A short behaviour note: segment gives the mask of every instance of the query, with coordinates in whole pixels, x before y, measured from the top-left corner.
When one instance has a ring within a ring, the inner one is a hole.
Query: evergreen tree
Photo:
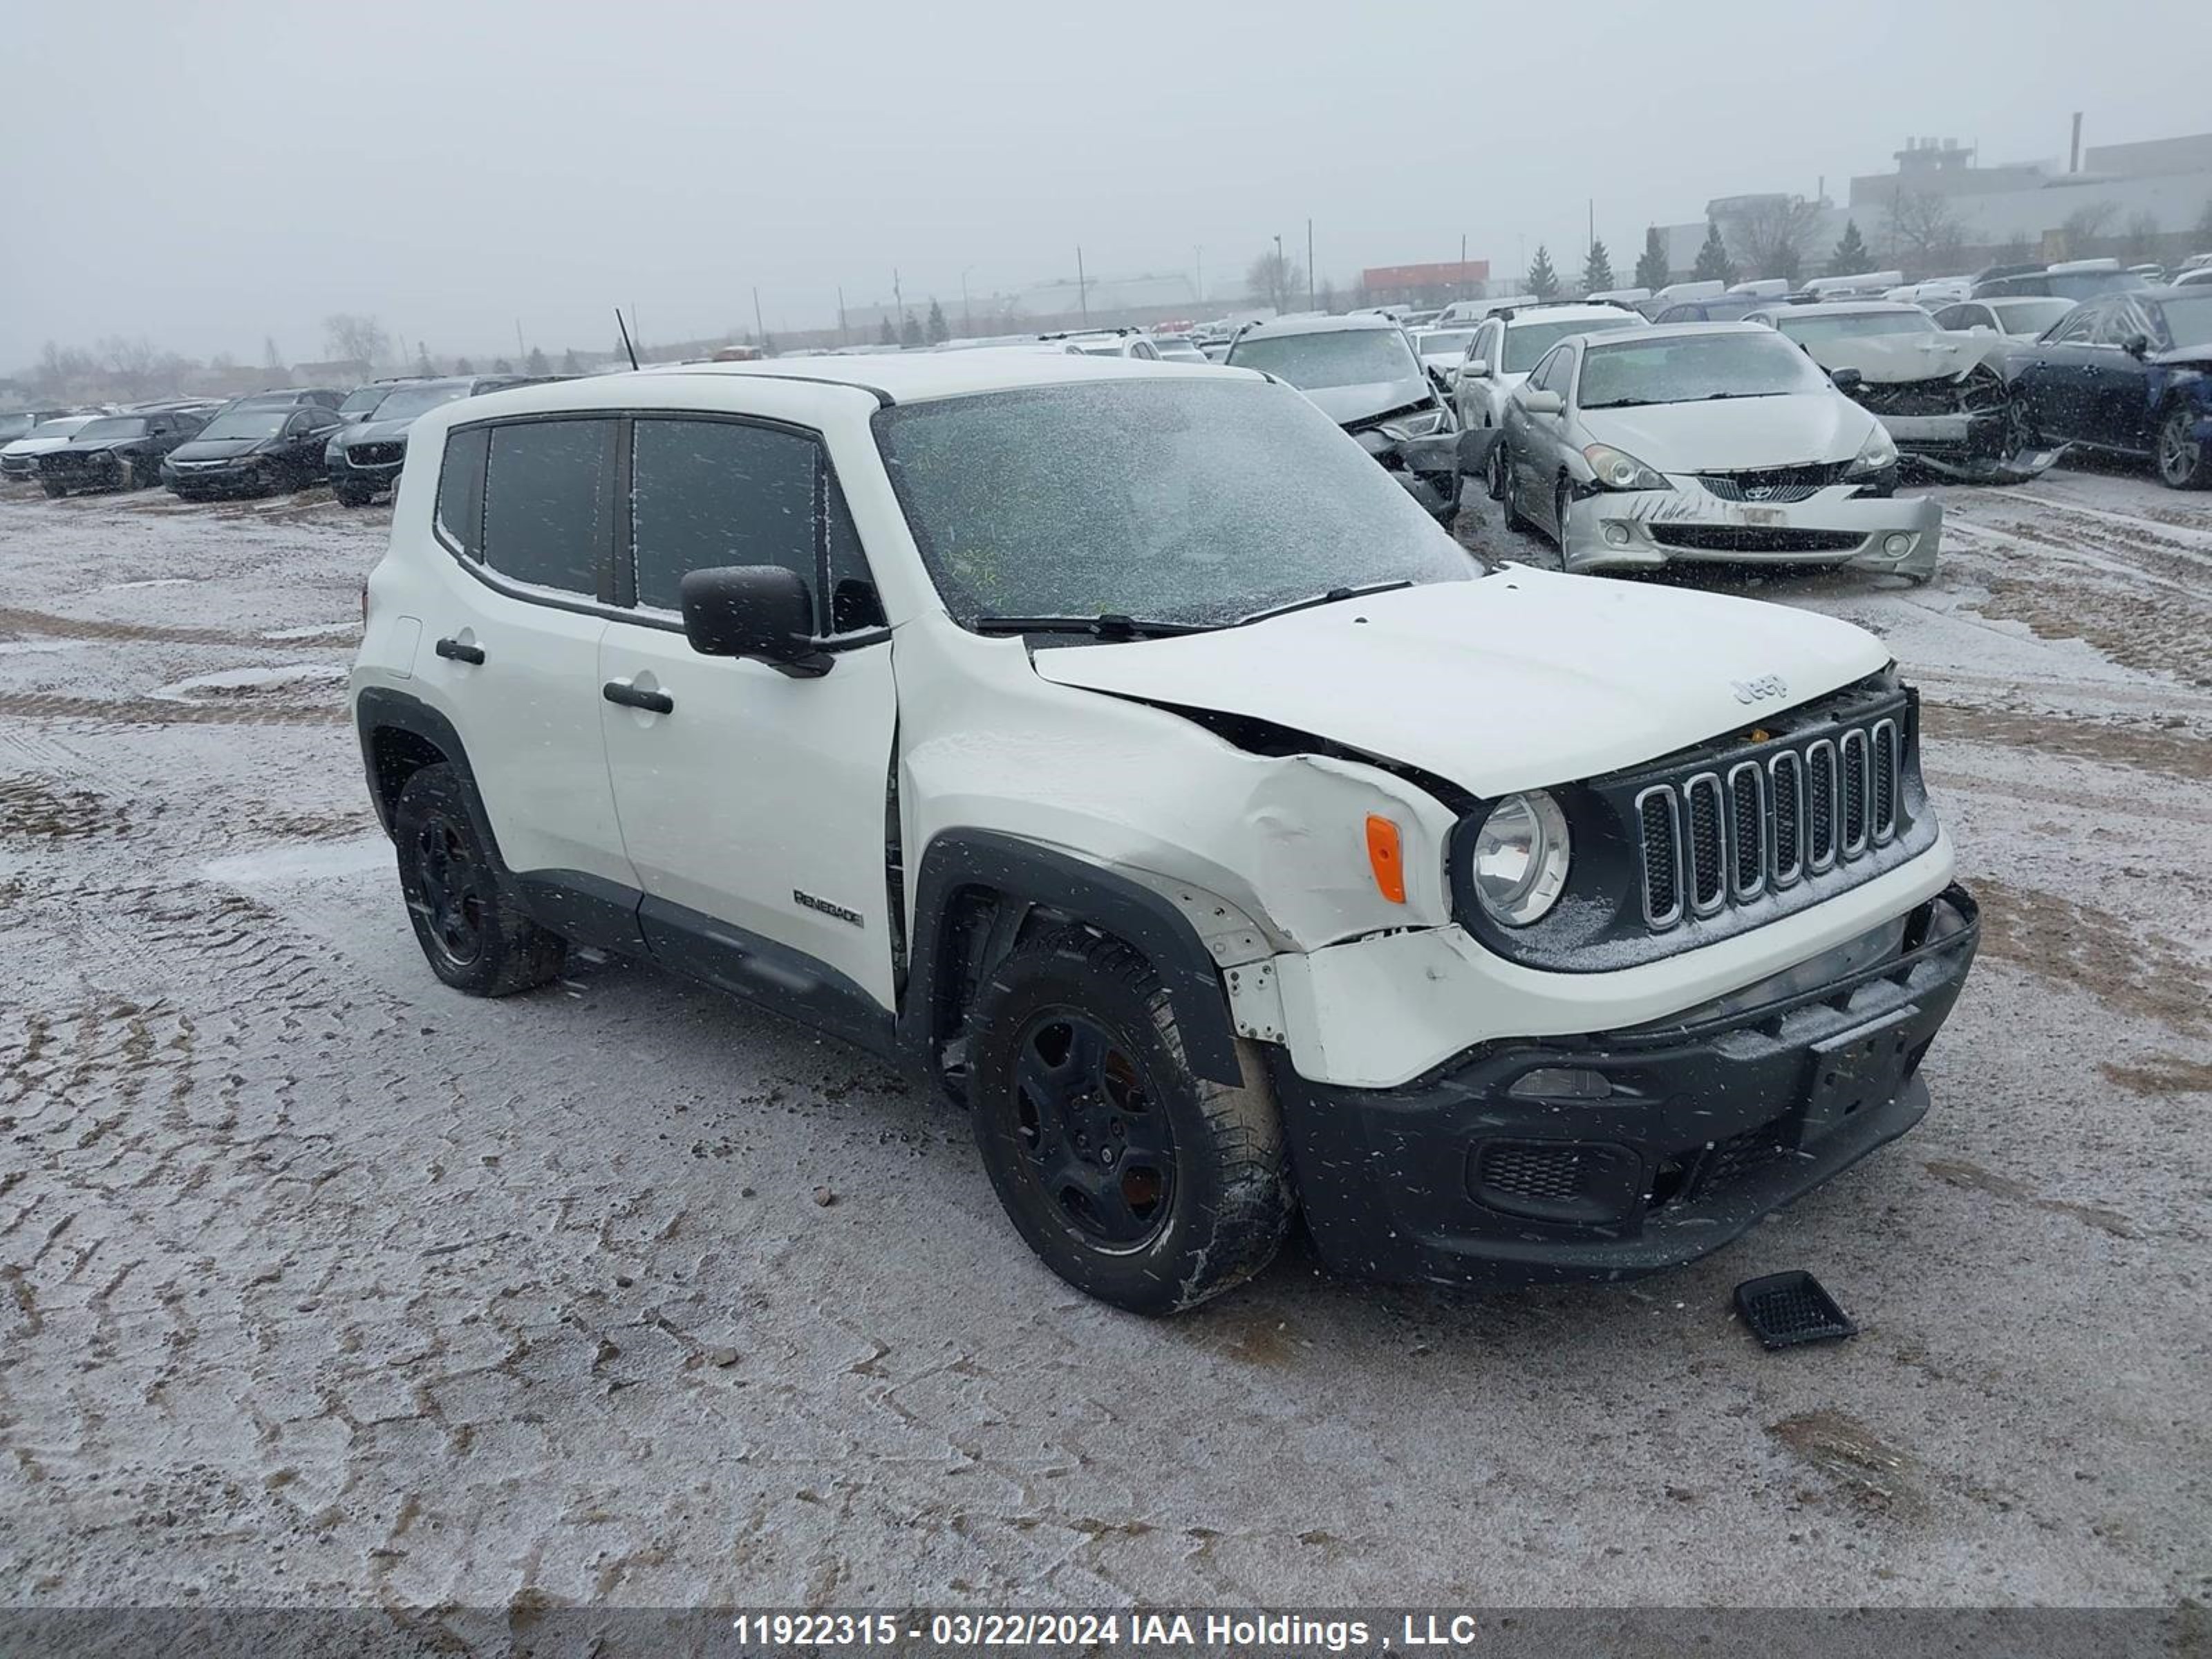
[[[884,345],[896,345],[899,343],[897,335],[887,313],[881,321],[878,343]]]
[[[471,360],[464,356],[456,359],[453,372],[456,375],[470,375],[474,374]]]
[[[910,349],[918,348],[926,343],[922,325],[909,309],[904,315],[900,332],[899,341],[902,346]]]
[[[1637,263],[1634,273],[1634,284],[1656,292],[1667,285],[1671,274],[1663,236],[1656,226],[1648,228],[1644,248]]]
[[[1845,229],[1832,252],[1828,269],[1831,275],[1854,275],[1864,273],[1872,269],[1872,258],[1854,218],[1847,220]]]
[[[927,342],[933,344],[945,343],[950,337],[949,325],[939,301],[933,295],[930,301],[926,325],[926,336]]]
[[[491,373],[502,374],[514,373],[512,364],[503,356],[494,360],[491,368]]]
[[[582,366],[574,349],[571,348],[565,350],[562,363],[562,373],[565,374],[581,374]]]
[[[1736,279],[1736,269],[1729,256],[1717,222],[1709,221],[1707,237],[1700,247],[1692,268],[1692,277],[1698,281],[1718,281],[1732,284]]]
[[[1557,273],[1550,259],[1547,247],[1540,243],[1527,274],[1527,289],[1540,299],[1551,299],[1558,295],[1560,285]]]
[[[1583,276],[1583,287],[1585,294],[1611,289],[1615,286],[1615,279],[1606,246],[1601,238],[1593,241],[1587,255]]]
[[[542,349],[532,346],[525,362],[525,373],[533,376],[544,376],[551,374],[550,363]]]

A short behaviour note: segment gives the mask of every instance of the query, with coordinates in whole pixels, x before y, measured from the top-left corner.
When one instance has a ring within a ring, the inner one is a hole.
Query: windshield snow
[[[143,435],[146,429],[145,419],[138,417],[106,417],[90,421],[75,434],[77,439],[105,439],[131,437]]]
[[[1790,338],[1806,343],[1819,343],[1839,339],[1936,332],[1938,328],[1929,313],[1917,309],[1809,315],[1781,314],[1777,320],[1778,330]]]
[[[1506,327],[1503,374],[1526,374],[1561,338],[1577,334],[1607,332],[1623,328],[1644,326],[1644,319],[1633,313],[1625,313],[1618,318],[1605,317],[1540,323],[1511,323]]]
[[[266,438],[280,432],[293,413],[288,409],[236,410],[213,422],[198,435],[203,440],[241,440]]]
[[[394,392],[376,407],[375,417],[379,422],[414,418],[431,410],[469,395],[471,388],[465,384],[400,389]]]
[[[1766,397],[1822,391],[1829,383],[1805,354],[1770,333],[1764,331],[1666,337],[1590,347],[1585,354],[1579,389],[1579,406],[1586,410],[1642,404],[1684,403],[1727,397]]]
[[[1114,612],[1144,620],[1218,625],[1338,587],[1471,579],[1479,568],[1398,484],[1310,403],[1282,387],[1243,381],[1207,384],[1195,378],[1062,386],[896,406],[874,416],[880,447],[933,579],[947,607],[963,625],[986,617],[1091,617]]]
[[[1227,360],[1232,366],[1269,371],[1299,389],[1310,390],[1420,379],[1422,372],[1400,330],[1373,328],[1254,337],[1237,342]]]

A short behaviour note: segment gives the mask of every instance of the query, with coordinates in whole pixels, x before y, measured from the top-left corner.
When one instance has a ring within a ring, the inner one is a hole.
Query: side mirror
[[[1829,377],[1837,390],[1848,395],[1855,392],[1863,383],[1863,374],[1856,368],[1840,368],[1829,371]]]
[[[781,566],[732,566],[696,570],[681,578],[680,596],[686,635],[694,650],[703,655],[758,659],[793,677],[816,677],[828,672],[831,660],[812,638],[813,608],[811,592],[800,575]]]
[[[2148,337],[2140,332],[2130,337],[2123,344],[2123,349],[2128,356],[2140,360],[2147,356],[2150,346],[2150,342]]]
[[[1563,413],[1565,406],[1563,397],[1555,392],[1545,390],[1523,392],[1518,399],[1525,411],[1533,415],[1555,416]]]
[[[1491,373],[1490,366],[1486,359],[1472,359],[1464,363],[1460,372],[1462,379],[1489,379]]]

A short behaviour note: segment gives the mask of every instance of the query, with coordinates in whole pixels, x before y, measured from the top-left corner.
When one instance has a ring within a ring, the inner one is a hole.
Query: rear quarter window
[[[478,562],[483,555],[483,488],[489,439],[489,428],[478,428],[454,432],[448,434],[441,470],[435,517],[436,532],[452,550]]]

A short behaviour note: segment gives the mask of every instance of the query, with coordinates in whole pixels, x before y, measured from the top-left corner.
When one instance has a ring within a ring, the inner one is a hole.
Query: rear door
[[[599,656],[605,748],[626,849],[647,897],[640,916],[649,944],[677,965],[741,993],[795,996],[830,1022],[860,1000],[878,1014],[896,1006],[884,825],[896,714],[890,644],[870,573],[817,434],[789,426],[714,415],[640,415],[630,425],[619,604],[627,615],[609,625]],[[698,654],[682,631],[680,580],[696,568],[776,564],[800,574],[816,599],[817,632],[845,640],[818,678],[793,677],[763,661]],[[658,700],[656,708],[635,707],[638,692]]]
[[[2148,455],[2153,442],[2151,412],[2148,403],[2148,370],[2143,360],[2126,348],[2141,340],[2145,350],[2154,349],[2158,329],[2143,307],[2130,296],[2117,295],[2104,301],[2105,314],[2094,337],[2087,390],[2093,441],[2117,449]]]
[[[562,417],[463,428],[447,435],[434,532],[457,561],[423,620],[432,648],[418,654],[415,670],[456,723],[505,863],[516,872],[550,874],[570,888],[606,884],[634,891],[636,878],[623,852],[600,733],[598,652],[607,623],[598,607],[612,583],[614,419]]]

